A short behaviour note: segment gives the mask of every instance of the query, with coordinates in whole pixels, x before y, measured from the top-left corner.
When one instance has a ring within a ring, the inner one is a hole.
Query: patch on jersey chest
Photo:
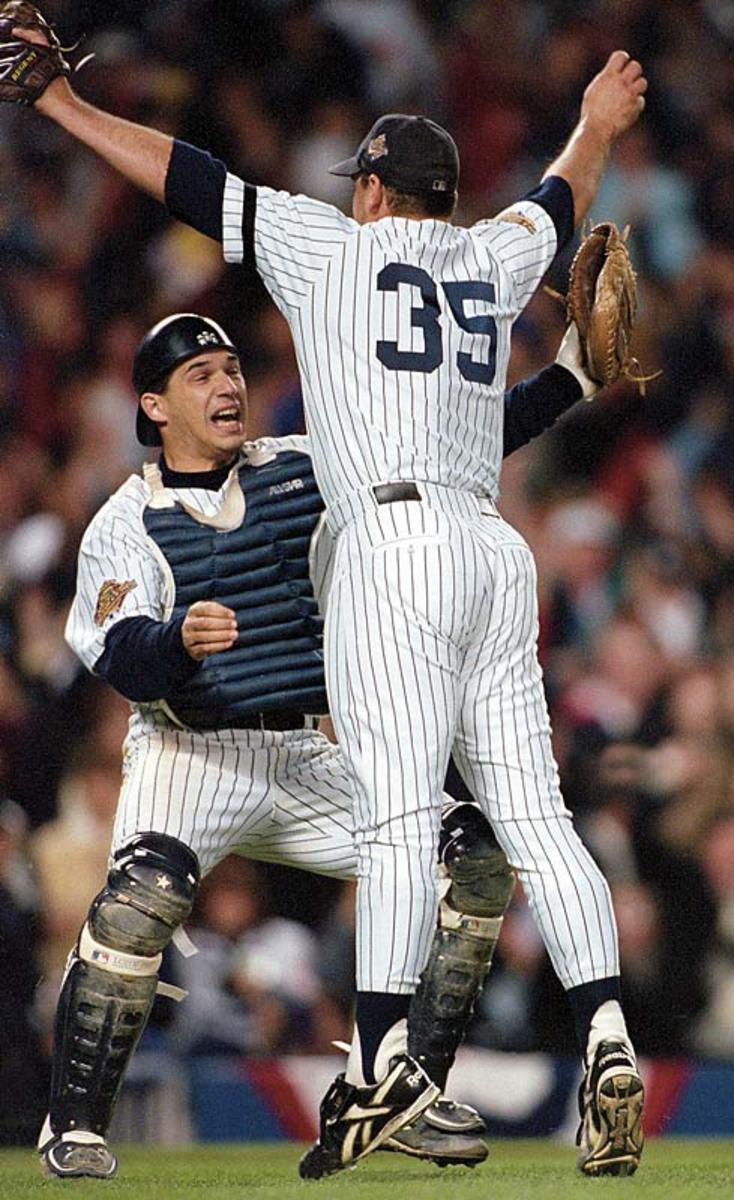
[[[130,580],[126,581],[106,580],[101,586],[97,598],[94,616],[94,623],[101,627],[110,615],[120,609],[126,595],[137,587],[137,582]]]
[[[509,210],[498,215],[497,220],[518,224],[525,228],[532,234],[537,233],[537,227],[530,217],[524,214],[513,210]]]

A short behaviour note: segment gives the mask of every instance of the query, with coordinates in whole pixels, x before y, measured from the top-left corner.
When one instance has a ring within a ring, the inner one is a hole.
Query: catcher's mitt
[[[636,277],[627,248],[628,226],[621,234],[613,222],[605,222],[594,226],[582,242],[571,263],[566,304],[568,318],[576,324],[579,334],[584,368],[589,376],[601,386],[609,385],[622,376],[637,382],[644,392],[644,383],[655,376],[643,376],[630,350],[631,335],[637,311]]]
[[[23,0],[0,0],[0,101],[32,106],[56,77],[69,74],[70,70],[58,38],[39,10],[34,5]],[[30,43],[13,35],[14,28],[40,31],[48,41],[47,45]]]

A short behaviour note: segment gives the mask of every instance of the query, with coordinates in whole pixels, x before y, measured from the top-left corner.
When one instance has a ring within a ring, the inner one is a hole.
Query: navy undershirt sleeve
[[[187,681],[201,665],[185,651],[181,634],[184,616],[161,623],[143,615],[124,619],[116,623],[106,635],[104,652],[95,665],[95,671],[127,699],[139,702],[163,699]]]
[[[550,176],[521,198],[525,200],[531,200],[540,205],[550,216],[556,229],[557,239],[557,251],[561,250],[571,238],[574,232],[575,220],[573,194],[570,185],[561,176]]]
[[[165,204],[171,215],[217,241],[222,241],[222,209],[227,170],[224,164],[208,153],[175,138],[165,183]]]
[[[507,456],[530,441],[552,425],[560,415],[575,404],[582,397],[582,388],[576,378],[563,367],[554,363],[535,376],[520,382],[504,395],[504,433],[503,458]]]

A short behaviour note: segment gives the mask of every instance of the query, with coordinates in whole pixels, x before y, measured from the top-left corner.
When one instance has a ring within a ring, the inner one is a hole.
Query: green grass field
[[[0,1150],[0,1200],[28,1200],[60,1193],[128,1200],[260,1200],[315,1200],[318,1195],[356,1200],[410,1200],[414,1197],[441,1200],[536,1200],[565,1200],[618,1192],[627,1200],[640,1196],[647,1200],[723,1200],[734,1195],[734,1139],[712,1141],[661,1140],[648,1145],[642,1167],[633,1179],[586,1180],[574,1173],[572,1149],[543,1141],[509,1141],[493,1143],[489,1161],[473,1171],[454,1168],[442,1169],[378,1152],[355,1169],[322,1182],[301,1182],[295,1174],[300,1148],[289,1144],[169,1149],[120,1147],[121,1170],[117,1179],[107,1182],[88,1180],[62,1183],[41,1178],[34,1154],[27,1150]]]

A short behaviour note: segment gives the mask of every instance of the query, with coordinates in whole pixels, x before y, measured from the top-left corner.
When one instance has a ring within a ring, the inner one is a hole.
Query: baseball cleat
[[[422,1115],[433,1128],[446,1133],[479,1134],[484,1134],[486,1129],[485,1123],[476,1109],[469,1105],[459,1103],[444,1096],[440,1097],[426,1108]]]
[[[319,1140],[301,1157],[298,1172],[303,1179],[318,1179],[349,1167],[379,1147],[399,1129],[415,1120],[440,1094],[440,1089],[408,1054],[392,1058],[388,1076],[377,1084],[359,1087],[347,1083],[343,1073],[337,1076],[321,1102]]]
[[[633,1175],[639,1165],[644,1143],[642,1116],[644,1100],[644,1087],[631,1049],[623,1041],[605,1040],[599,1044],[580,1089],[579,1098],[581,1121],[577,1137],[577,1167],[584,1174],[594,1177],[603,1175],[628,1176]]]
[[[439,1166],[462,1166],[473,1167],[484,1161],[488,1155],[488,1149],[481,1136],[485,1131],[485,1125],[476,1110],[467,1105],[461,1105],[443,1096],[432,1104],[411,1124],[404,1126],[386,1140],[379,1149],[400,1153],[434,1163]]]
[[[82,1130],[70,1131],[62,1135],[54,1135],[47,1117],[40,1140],[38,1151],[43,1171],[47,1176],[64,1179],[88,1177],[102,1179],[110,1179],[116,1174],[118,1162],[101,1136]]]

